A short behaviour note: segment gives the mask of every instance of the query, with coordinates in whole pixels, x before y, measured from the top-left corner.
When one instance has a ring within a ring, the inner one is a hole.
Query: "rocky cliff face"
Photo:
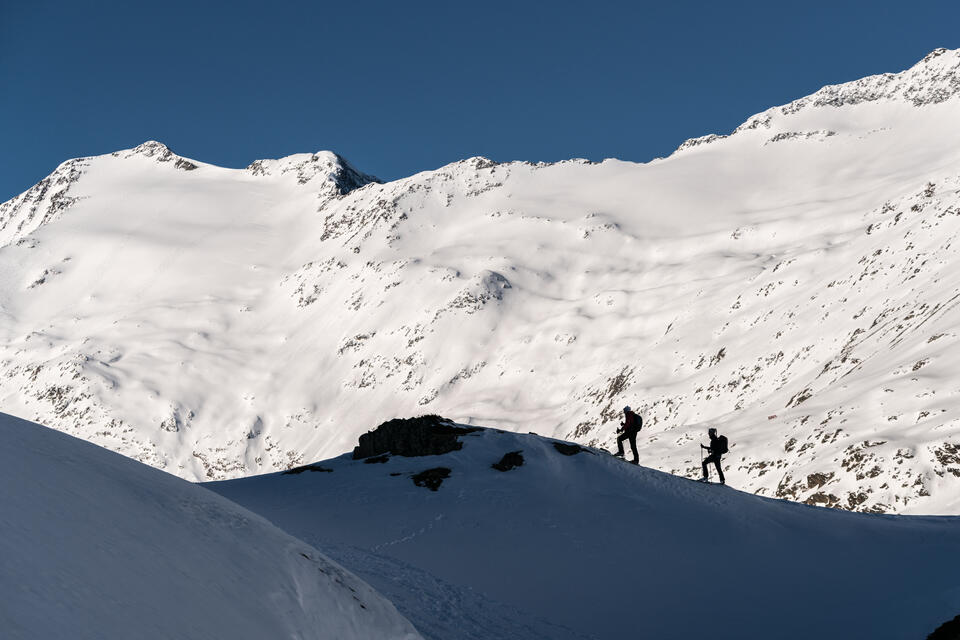
[[[958,513],[960,410],[953,378],[960,324],[954,243],[960,230],[960,99],[955,94],[958,53],[938,51],[907,72],[832,87],[751,119],[735,133],[644,165],[619,162],[507,163],[474,158],[383,185],[329,151],[255,162],[244,170],[223,169],[177,156],[157,142],[103,157],[70,161],[33,189],[0,207],[5,244],[0,251],[0,297],[5,315],[0,392],[9,410],[89,439],[188,478],[221,478],[286,468],[349,450],[360,433],[392,416],[425,413],[609,446],[624,404],[638,408],[647,425],[641,435],[641,463],[675,473],[699,474],[699,439],[713,425],[731,438],[729,481],[757,493],[858,510]]]

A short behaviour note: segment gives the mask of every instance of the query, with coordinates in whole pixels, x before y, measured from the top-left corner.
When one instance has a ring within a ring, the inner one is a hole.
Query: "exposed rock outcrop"
[[[353,460],[389,454],[411,457],[433,455],[439,455],[460,449],[463,445],[458,436],[478,431],[478,428],[459,427],[449,420],[436,415],[426,415],[415,418],[394,419],[381,424],[374,430],[360,436],[358,445],[353,452]]]
[[[314,472],[321,472],[332,473],[334,469],[327,468],[317,464],[310,464],[292,468],[281,473],[284,475],[297,475],[307,471]]]
[[[495,469],[502,472],[505,472],[521,466],[524,464],[524,458],[521,451],[513,451],[505,454],[500,461],[491,465]]]
[[[437,491],[444,479],[448,478],[451,473],[451,469],[444,467],[439,467],[426,470],[412,476],[412,480],[416,486],[425,487],[433,491]]]
[[[584,448],[572,443],[554,442],[553,444],[557,451],[562,454],[568,456],[575,455],[585,450]]]

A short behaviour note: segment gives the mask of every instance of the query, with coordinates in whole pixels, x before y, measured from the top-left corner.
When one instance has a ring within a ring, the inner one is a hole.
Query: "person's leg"
[[[618,450],[615,455],[620,456],[624,456],[624,450],[623,441],[628,438],[628,435],[625,433],[620,435],[617,439]]]
[[[725,479],[722,471],[721,464],[721,458],[720,454],[715,456],[710,456],[715,458],[714,462],[718,475],[721,484],[725,484]]]
[[[637,433],[632,433],[629,437],[629,441],[633,455],[633,462],[638,465],[639,458],[636,440],[637,436]]]
[[[719,472],[720,468],[719,463],[719,455],[711,453],[708,457],[703,460],[703,469],[704,479],[709,479],[708,470],[708,466],[711,464],[715,464]],[[720,473],[721,483],[723,480],[722,472]]]

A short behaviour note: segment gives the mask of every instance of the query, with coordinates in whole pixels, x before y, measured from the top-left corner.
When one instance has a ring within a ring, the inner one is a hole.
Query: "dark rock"
[[[829,482],[835,475],[832,471],[828,473],[815,473],[807,476],[807,481],[808,489],[820,488]]]
[[[927,640],[956,640],[960,639],[960,614],[951,620],[944,623],[933,632],[927,636]]]
[[[293,468],[282,472],[283,475],[298,474],[308,471],[313,472],[333,472],[333,469],[326,468],[316,464],[311,464]]]
[[[833,508],[837,507],[840,503],[840,498],[832,493],[828,494],[824,492],[820,491],[810,496],[803,501],[806,504],[817,506],[823,506]]]
[[[569,456],[575,455],[586,450],[580,446],[575,444],[558,442],[554,442],[553,445],[559,453]]]
[[[481,430],[469,427],[457,427],[449,420],[436,415],[426,415],[415,418],[391,420],[380,425],[374,430],[360,436],[358,445],[353,452],[353,459],[360,459],[389,453],[395,455],[410,457],[430,455],[439,455],[463,448],[458,436]]]
[[[441,485],[443,480],[449,477],[451,473],[451,469],[443,467],[439,467],[426,470],[412,476],[412,480],[416,486],[426,487],[433,491],[437,491]]]
[[[389,456],[385,455],[380,455],[382,456],[371,457],[364,460],[364,464],[385,463],[389,460]]]
[[[493,468],[499,471],[504,472],[511,470],[524,464],[524,459],[521,451],[507,452],[501,459],[500,461],[491,465]]]
[[[393,477],[402,475],[402,473],[398,472],[393,472],[389,475]]]

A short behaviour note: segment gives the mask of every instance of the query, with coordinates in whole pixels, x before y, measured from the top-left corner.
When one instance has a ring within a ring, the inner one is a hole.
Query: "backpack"
[[[721,435],[716,439],[715,453],[722,455],[728,453],[728,441],[726,436]]]
[[[641,430],[643,421],[641,416],[636,413],[631,411],[631,413],[634,417],[633,425],[632,428],[625,428],[626,431],[630,433],[637,433]]]

